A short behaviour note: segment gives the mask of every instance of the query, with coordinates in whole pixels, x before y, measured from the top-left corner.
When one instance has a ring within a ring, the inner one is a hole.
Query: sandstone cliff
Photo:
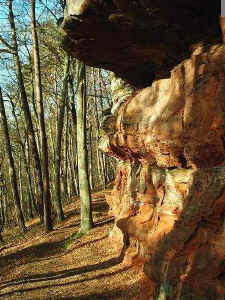
[[[112,93],[114,104],[110,115],[103,126],[105,132],[100,147],[107,154],[117,157],[120,161],[117,171],[113,193],[107,199],[115,219],[115,226],[111,235],[112,239],[124,256],[124,262],[142,264],[152,286],[152,292],[146,295],[146,299],[198,299],[224,299],[225,287],[224,215],[225,211],[225,159],[224,146],[225,124],[225,54],[223,42],[225,20],[221,17],[221,30],[219,19],[220,3],[209,1],[147,1],[127,1],[69,0],[67,6],[66,15],[62,26],[64,30],[63,47],[73,56],[83,60],[89,65],[106,68],[115,72],[115,76],[112,82]]]

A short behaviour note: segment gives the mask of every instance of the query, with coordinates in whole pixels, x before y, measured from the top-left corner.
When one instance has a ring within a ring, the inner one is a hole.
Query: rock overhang
[[[166,78],[170,76],[170,72],[174,66],[190,56],[191,49],[191,45],[199,43],[209,44],[221,41],[219,18],[220,14],[220,1],[205,1],[201,0],[197,1],[177,0],[172,1],[152,0],[141,1],[109,0],[68,0],[64,20],[62,24],[63,33],[63,48],[73,56],[83,61],[87,64],[91,66],[104,68],[112,71],[138,88],[150,85],[154,79]]]
[[[124,256],[124,262],[130,264],[145,264],[144,271],[149,278],[149,286],[153,287],[150,294],[147,290],[145,299],[152,299],[153,296],[174,299],[189,299],[193,296],[197,299],[220,299],[224,294],[224,282],[221,277],[224,273],[221,267],[224,257],[224,251],[220,250],[224,236],[223,224],[224,220],[224,163],[225,159],[224,144],[225,127],[224,112],[224,104],[225,76],[224,72],[225,58],[224,45],[220,44],[225,34],[225,19],[221,17],[221,30],[219,17],[220,13],[220,1],[152,0],[133,1],[119,0],[115,1],[85,0],[75,1],[69,0],[68,5],[68,12],[62,25],[65,33],[63,47],[73,56],[92,66],[102,67],[113,71],[122,78],[113,77],[112,82],[116,82],[115,86],[111,85],[114,115],[109,117],[105,131],[106,137],[102,142],[103,152],[120,159],[116,172],[114,190],[106,197],[115,219],[115,223],[111,238]],[[160,294],[165,284],[170,288],[171,295]],[[149,86],[137,92],[135,88]],[[119,109],[114,109],[119,102]]]

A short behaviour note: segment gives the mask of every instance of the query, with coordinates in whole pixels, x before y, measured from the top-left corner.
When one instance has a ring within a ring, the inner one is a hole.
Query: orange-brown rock
[[[105,152],[111,151],[124,160],[142,160],[159,167],[182,167],[187,168],[192,167],[201,168],[219,165],[224,162],[225,157],[224,146],[225,124],[224,108],[225,106],[225,74],[224,70],[225,56],[224,45],[215,45],[211,47],[198,46],[190,58],[181,63],[171,71],[171,77],[168,79],[162,79],[154,82],[151,86],[144,89],[139,92],[133,97],[128,97],[126,102],[122,104],[117,119],[114,134],[110,134],[106,142],[102,147]]]
[[[112,241],[124,258],[124,263],[142,265],[152,288],[146,288],[145,300],[224,300],[225,290],[225,228],[224,224],[225,204],[225,113],[225,50],[221,40],[224,36],[224,18],[219,18],[218,8],[219,2],[175,0],[168,2],[159,0],[133,1],[116,0],[112,1],[88,0],[73,1],[69,0],[67,13],[62,26],[65,32],[63,46],[73,56],[83,60],[89,65],[107,68],[115,72],[117,78],[112,85],[112,96],[114,103],[111,114],[103,125],[105,134],[102,138],[100,148],[106,153],[119,159],[113,192],[107,196],[111,214],[115,216],[115,225],[111,235]]]
[[[224,248],[225,244],[225,231],[223,220],[225,198],[224,194],[225,182],[225,167],[223,166],[198,170],[194,169],[181,169],[177,168],[172,170],[155,168],[146,163],[131,163],[125,162],[118,167],[114,189],[111,195],[107,199],[115,216],[115,226],[112,234],[113,240],[121,251],[126,249],[124,262],[131,264],[145,263],[144,270],[149,277],[156,285],[165,282],[170,292],[170,299],[191,299],[192,295],[197,299],[223,299],[225,289],[223,273]],[[183,298],[178,297],[176,293],[180,293]],[[118,227],[123,232],[124,236],[119,232]]]
[[[152,86],[142,90],[122,104],[118,113],[114,133],[108,136],[103,148],[107,152],[125,161],[118,166],[114,190],[107,200],[115,217],[115,225],[111,236],[118,249],[125,253],[124,262],[138,264],[143,263],[145,272],[156,285],[154,297],[169,293],[168,299],[203,299],[223,299],[225,291],[224,268],[223,263],[225,252],[220,247],[225,247],[225,229],[223,224],[225,208],[224,138],[225,74],[224,68],[225,62],[225,53],[223,45],[215,45],[205,49],[200,46],[196,48],[190,59],[186,60],[172,70],[170,79],[155,81]],[[161,284],[162,290],[156,287]],[[166,282],[166,287],[161,283]]]

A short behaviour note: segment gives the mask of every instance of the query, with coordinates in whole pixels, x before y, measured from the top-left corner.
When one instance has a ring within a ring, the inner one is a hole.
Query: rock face
[[[157,79],[170,76],[170,70],[184,59],[189,57],[191,51],[190,46],[199,42],[209,43],[213,42],[217,42],[221,39],[220,28],[218,20],[220,13],[220,1],[202,0],[195,1],[185,0],[138,0],[134,1],[126,0],[67,0],[66,16],[64,20],[63,28],[67,33],[64,39],[64,48],[72,55],[84,61],[91,66],[102,67],[111,70],[121,77],[129,81],[135,86],[141,87],[150,85],[155,77]]]
[[[198,168],[211,167],[219,165],[223,162],[225,158],[223,137],[225,133],[225,122],[224,113],[225,97],[224,93],[225,83],[225,75],[224,68],[225,54],[223,45],[213,45],[215,46],[205,48],[200,46],[194,52],[191,57],[180,64],[171,71],[171,77],[168,79],[163,79],[156,81],[149,87],[143,89],[134,96],[130,96],[131,92],[119,95],[123,102],[117,115],[113,133],[109,134],[109,148],[116,152],[125,152],[118,155],[123,159],[147,161],[151,166],[152,165],[164,168],[172,167],[187,168]],[[119,103],[115,101],[115,107]]]
[[[93,66],[105,67],[115,72],[115,77],[112,81],[112,94],[114,102],[111,113],[102,126],[106,134],[102,138],[100,148],[106,153],[119,159],[113,192],[107,199],[115,219],[115,226],[111,234],[112,240],[124,256],[124,262],[142,265],[152,287],[152,293],[146,295],[146,299],[195,300],[209,299],[222,300],[225,294],[225,229],[224,224],[225,202],[225,157],[224,146],[225,124],[225,50],[222,42],[225,20],[221,18],[221,30],[219,29],[218,6],[210,1],[173,1],[166,6],[166,1],[124,1],[97,1],[92,0],[74,1],[70,0],[68,4],[66,16],[63,23],[64,35],[63,47],[74,56]]]

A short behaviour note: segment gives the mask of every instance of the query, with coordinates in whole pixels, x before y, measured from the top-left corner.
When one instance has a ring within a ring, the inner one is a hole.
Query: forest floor
[[[12,239],[12,232],[3,233],[5,244],[0,246],[0,299],[15,300],[48,300],[52,299],[77,300],[137,300],[142,299],[142,292],[141,288],[144,284],[144,275],[134,267],[129,267],[124,265],[118,261],[118,254],[108,237],[108,235],[113,225],[113,220],[107,215],[108,207],[105,201],[105,195],[109,190],[104,191],[93,193],[93,212],[95,227],[85,236],[76,240],[66,249],[65,244],[71,235],[79,229],[79,201],[78,199],[65,207],[65,220],[61,223],[55,226],[53,231],[47,234],[43,234],[38,218],[34,219],[27,224],[28,228],[28,233],[21,235],[17,231],[13,232],[14,237]]]

